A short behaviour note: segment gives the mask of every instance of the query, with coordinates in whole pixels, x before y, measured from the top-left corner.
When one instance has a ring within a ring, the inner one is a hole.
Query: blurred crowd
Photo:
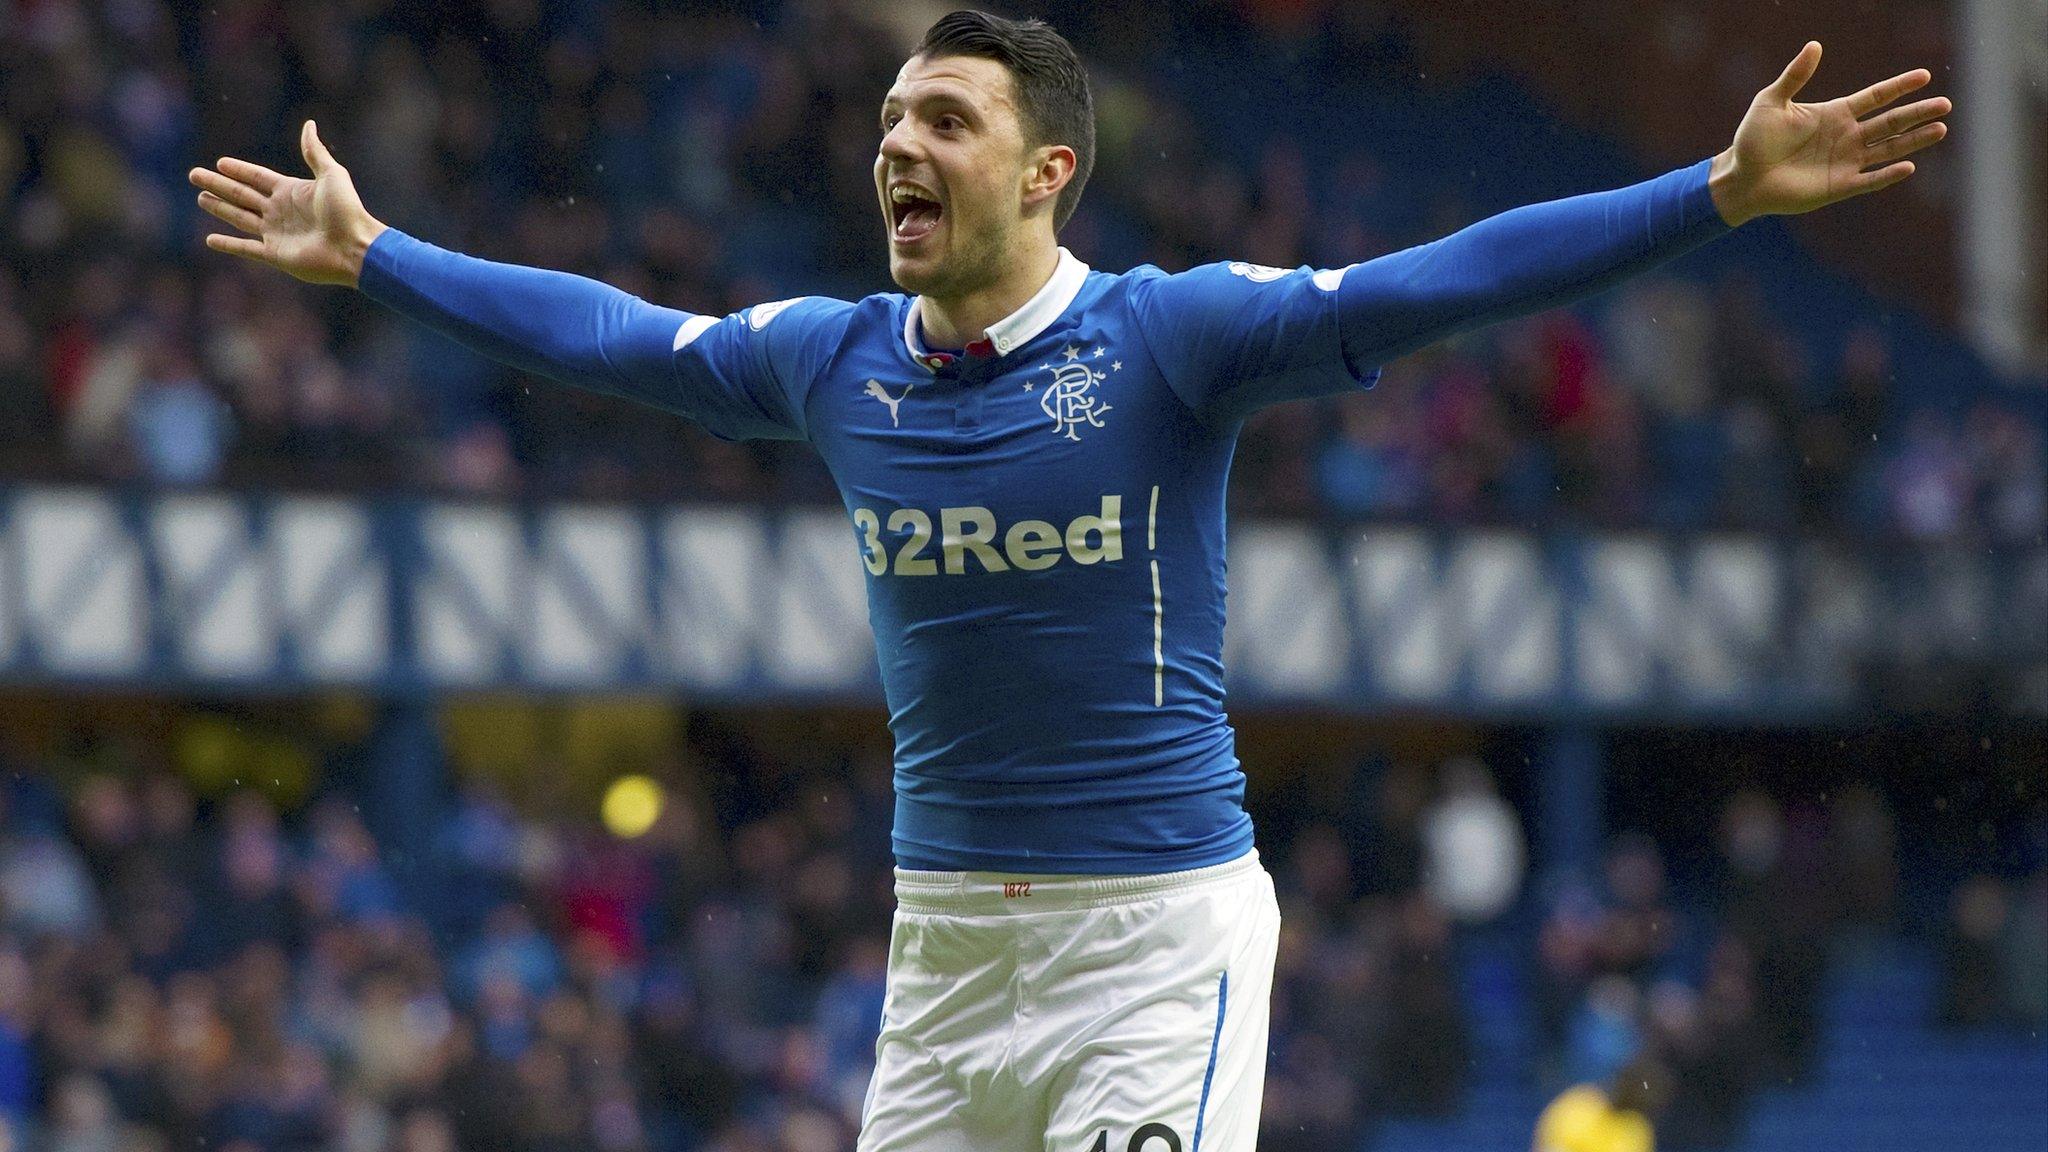
[[[852,1147],[881,1013],[891,899],[887,757],[823,740],[789,763],[734,726],[695,737],[653,769],[669,798],[649,831],[630,839],[605,833],[592,805],[512,803],[505,789],[478,779],[459,788],[423,856],[381,842],[346,784],[347,747],[324,750],[328,781],[306,799],[194,786],[172,746],[83,734],[65,752],[12,763],[0,809],[0,1148],[39,1152],[835,1152]],[[1860,934],[1895,932],[1901,898],[1899,833],[1884,796],[1860,785],[1816,806],[1740,789],[1721,805],[1714,862],[1689,884],[1672,879],[1660,843],[1639,834],[1615,840],[1599,876],[1528,875],[1522,820],[1481,761],[1459,756],[1437,767],[1372,758],[1254,806],[1283,907],[1262,1150],[1312,1152],[1349,1147],[1385,1119],[1455,1115],[1482,1074],[1554,1086],[1608,1082],[1626,1068],[1668,1149],[1727,1148],[1758,1088],[1805,1079],[1824,1030],[1817,1008],[1830,955]],[[1957,885],[1939,1017],[1957,1026],[2044,1021],[2048,967],[2048,868]]]
[[[426,238],[478,254],[592,274],[665,305],[716,313],[801,291],[858,295],[888,287],[870,178],[875,107],[906,50],[903,30],[876,25],[866,6],[828,1],[764,5],[764,23],[730,15],[652,15],[646,5],[493,0],[447,5],[41,0],[0,13],[0,475],[653,499],[830,500],[830,481],[802,447],[722,444],[671,417],[527,379],[399,322],[348,293],[309,290],[200,248],[211,223],[194,209],[184,170],[228,153],[293,169],[297,121],[313,114],[377,215]],[[1247,428],[1232,500],[1259,513],[1508,523],[1780,528],[1807,525],[1938,540],[2037,542],[2048,527],[2048,459],[2041,424],[2009,399],[1929,406],[1894,371],[1886,328],[1815,334],[1788,322],[1739,271],[1712,283],[1653,278],[1588,308],[1516,323],[1399,361],[1374,393],[1269,411]],[[1313,120],[1282,126],[1256,149],[1213,138],[1216,125],[1242,122],[1244,90],[1186,84],[1179,63],[1262,34],[1217,5],[1180,17],[1136,6],[1150,55],[1092,59],[1101,119],[1100,167],[1065,241],[1101,268],[1151,261],[1172,270],[1223,257],[1332,267],[1434,237],[1467,220],[1456,172],[1396,172],[1366,139],[1310,139]],[[1335,93],[1402,70],[1401,26],[1368,4],[1328,17],[1313,66]],[[1086,53],[1111,17],[1082,5],[1055,6]]]
[[[805,780],[786,806],[753,794],[735,826],[720,829],[707,805],[679,792],[646,836],[617,841],[589,821],[524,819],[486,788],[466,792],[441,830],[430,863],[382,849],[354,804],[338,793],[291,812],[252,790],[203,801],[181,777],[88,746],[93,765],[61,792],[45,778],[17,776],[0,829],[0,1147],[53,1152],[284,1152],[317,1149],[339,1152],[837,1152],[851,1145],[880,1016],[890,901],[886,797],[836,779]]]
[[[1657,1148],[1706,1152],[1740,1145],[1751,1103],[1760,1091],[1813,1084],[1827,1033],[1822,1007],[1831,971],[1910,921],[1899,826],[1885,795],[1859,783],[1818,801],[1790,802],[1754,786],[1739,788],[1718,805],[1710,857],[1674,879],[1665,845],[1641,832],[1616,837],[1597,876],[1538,876],[1522,900],[1520,820],[1476,761],[1454,759],[1436,773],[1398,766],[1353,781],[1328,815],[1312,814],[1291,836],[1280,873],[1287,919],[1275,1008],[1277,1021],[1262,1146],[1290,1152],[1355,1146],[1357,1133],[1386,1118],[1455,1116],[1483,1076],[1557,1089],[1582,1084],[1605,1090],[1653,1123]],[[1949,890],[1952,913],[1932,927],[1942,960],[1934,1021],[1951,1027],[2037,1029],[2048,1021],[2048,827],[2035,827],[2033,855],[2004,876],[1970,868]],[[1476,1016],[1506,1015],[1480,1049]],[[1513,976],[1490,970],[1485,957],[1496,949]]]
[[[1818,1010],[1830,943],[1847,928],[1888,925],[1894,911],[1897,863],[1890,814],[1877,794],[1859,786],[1825,810],[1786,813],[1777,800],[1758,790],[1736,794],[1721,811],[1711,899],[1703,908],[1681,909],[1669,884],[1660,847],[1646,836],[1625,836],[1610,849],[1601,884],[1560,894],[1541,931],[1539,1004],[1552,1073],[1564,1083],[1641,1083],[1639,1109],[1653,1115],[1661,1148],[1723,1148],[1735,1139],[1748,1097],[1762,1087],[1806,1081],[1822,1030]]]
[[[1727,1148],[1741,1139],[1747,1106],[1760,1090],[1811,1085],[1820,1074],[1827,1029],[1823,1011],[1830,972],[1911,920],[1900,828],[1889,799],[1859,782],[1815,800],[1788,802],[1754,786],[1738,789],[1718,808],[1712,860],[1692,878],[1697,890],[1682,891],[1667,872],[1667,853],[1647,835],[1623,835],[1611,846],[1599,883],[1556,891],[1538,935],[1536,996],[1547,1076],[1555,1083],[1604,1087],[1654,1122],[1657,1148],[1672,1150]],[[1928,929],[1939,938],[1942,961],[1933,1014],[1943,1026],[2039,1029],[2048,1017],[2048,828],[2034,827],[2033,858],[2002,877],[1981,871],[1994,853],[1982,852],[1951,892],[1954,914]]]

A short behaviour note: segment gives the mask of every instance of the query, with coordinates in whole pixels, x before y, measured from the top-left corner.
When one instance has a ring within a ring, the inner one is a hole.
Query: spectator
[[[1979,479],[1974,519],[1984,525],[1990,539],[2004,545],[2040,544],[2048,532],[2048,455],[2042,428],[2021,418],[2017,413],[1984,400],[1972,408],[1967,418],[1965,442],[1972,457],[1971,473]]]
[[[1906,536],[1924,540],[1943,540],[1957,535],[1962,530],[1972,497],[1968,464],[1950,428],[1938,413],[1924,409],[1907,418],[1902,444],[1886,465],[1886,483],[1889,494],[1891,525]]]
[[[1496,791],[1492,775],[1478,759],[1464,756],[1447,763],[1440,772],[1439,797],[1422,818],[1426,848],[1425,881],[1435,901],[1459,921],[1486,922],[1504,912],[1519,893],[1525,866],[1526,846],[1519,819]]]
[[[91,879],[71,842],[49,831],[37,829],[19,832],[0,840],[0,927],[32,938],[47,935],[82,938],[98,924],[99,904]]]
[[[1979,875],[1969,879],[1954,892],[1944,943],[1944,979],[1940,1015],[1942,1022],[1960,1027],[1980,1026],[2000,1018],[2004,991],[2000,947],[2010,917],[2010,899],[2005,885],[1994,877]]]
[[[1604,1081],[1614,1077],[1644,1046],[1639,1025],[1641,1014],[1641,991],[1629,977],[1609,974],[1593,981],[1570,1024],[1567,1039],[1565,1073],[1568,1078],[1577,1082]]]
[[[2013,1021],[2024,1027],[2038,1029],[2048,1021],[2048,866],[2037,866],[2031,875],[2015,885],[2000,956],[2006,1006]]]
[[[55,1088],[51,1106],[51,1130],[47,1145],[51,1152],[121,1152],[122,1138],[118,1117],[104,1085],[89,1076],[75,1075],[62,1080]]]
[[[1839,891],[1811,855],[1825,849],[1805,812],[1795,826],[1775,799],[1756,789],[1740,789],[1722,810],[1719,830],[1723,869],[1720,886],[1727,937],[1723,942],[1730,973],[1742,962],[1755,965],[1757,1029],[1772,1074],[1801,1079],[1809,1072],[1829,936],[1837,927]],[[1839,843],[1858,842],[1868,853],[1850,869],[1874,877],[1875,890],[1864,888],[1869,903],[1882,906],[1890,901],[1885,872],[1889,842],[1874,828],[1868,836],[1849,836]],[[1854,801],[1844,811],[1862,806]]]
[[[28,961],[12,948],[0,952],[0,1124],[5,1124],[9,1133],[17,1132],[30,1120],[37,1097],[36,1069],[31,1037],[34,1026],[35,989]]]
[[[493,910],[485,923],[480,937],[459,963],[458,987],[465,996],[482,996],[487,986],[497,982],[509,982],[524,1000],[543,998],[556,988],[562,977],[562,966],[554,943],[539,931],[527,909],[510,901]],[[499,997],[512,994],[506,991],[499,991]]]
[[[1586,1082],[1568,1089],[1548,1106],[1537,1120],[1533,1152],[1650,1152],[1654,1145],[1652,1118],[1658,1110],[1667,1074],[1651,1061],[1636,1061],[1616,1072],[1611,1090]]]

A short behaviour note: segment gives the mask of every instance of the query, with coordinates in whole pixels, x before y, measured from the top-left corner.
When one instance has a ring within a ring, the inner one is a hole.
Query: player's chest
[[[843,364],[812,390],[810,418],[813,438],[844,490],[909,498],[920,491],[1038,493],[1040,498],[1099,491],[1153,475],[1182,430],[1185,412],[1142,355],[1103,341],[1071,339],[1028,349],[978,369],[933,373],[905,361]]]

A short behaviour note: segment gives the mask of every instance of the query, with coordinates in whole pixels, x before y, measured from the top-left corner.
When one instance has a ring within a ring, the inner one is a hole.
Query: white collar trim
[[[1010,315],[988,326],[985,336],[998,356],[1006,354],[1042,333],[1069,308],[1084,284],[1091,268],[1060,246],[1058,263],[1052,276],[1031,299]],[[924,350],[919,336],[919,297],[913,299],[906,311],[903,339],[911,358],[931,370],[935,370],[934,356]]]

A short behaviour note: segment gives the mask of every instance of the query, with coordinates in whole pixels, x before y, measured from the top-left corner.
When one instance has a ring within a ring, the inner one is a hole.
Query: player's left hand
[[[1715,205],[1731,226],[1758,216],[1801,213],[1896,184],[1914,173],[1915,165],[1905,158],[1943,139],[1947,127],[1939,120],[1953,107],[1947,97],[1934,97],[1895,107],[1887,107],[1930,82],[1931,73],[1921,68],[1887,79],[1853,94],[1823,103],[1797,103],[1794,99],[1816,72],[1823,52],[1818,42],[1807,42],[1776,81],[1758,93],[1736,131],[1733,144],[1713,160],[1710,187]]]

